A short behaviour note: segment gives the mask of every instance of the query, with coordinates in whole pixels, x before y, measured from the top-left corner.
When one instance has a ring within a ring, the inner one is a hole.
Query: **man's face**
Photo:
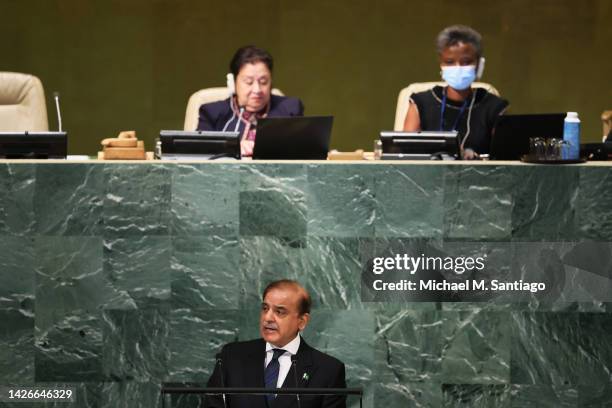
[[[307,313],[300,315],[298,306],[302,298],[301,292],[291,287],[281,287],[272,289],[267,292],[262,304],[260,315],[260,333],[263,339],[277,347],[283,347],[296,337],[299,331],[303,330],[306,326],[309,320],[309,314]]]

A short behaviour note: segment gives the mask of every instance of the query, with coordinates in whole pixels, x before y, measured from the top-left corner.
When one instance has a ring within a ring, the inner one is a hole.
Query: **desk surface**
[[[208,160],[151,160],[70,160],[52,159],[48,160],[38,159],[2,159],[0,163],[8,163],[15,164],[19,163],[54,164],[171,164],[210,164],[212,165],[220,163],[225,164],[246,164],[250,165],[265,164],[317,164],[342,165],[346,164],[359,165],[375,165],[382,166],[391,164],[412,165],[434,165],[481,166],[534,166],[557,167],[608,167],[612,166],[612,161],[594,161],[578,164],[554,165],[536,164],[526,163],[519,161],[491,161],[487,160],[463,161],[459,160],[443,161],[421,160],[339,160],[235,160],[220,159],[212,161]]]

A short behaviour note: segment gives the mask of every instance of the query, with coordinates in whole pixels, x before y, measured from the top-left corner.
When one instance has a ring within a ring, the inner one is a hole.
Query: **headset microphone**
[[[480,80],[483,74],[485,66],[485,61],[486,61],[484,57],[481,57],[479,60],[476,75],[476,79]]]
[[[231,96],[235,95],[236,91],[235,90],[235,79],[233,74],[232,73],[228,73],[226,76],[226,85],[229,91]]]

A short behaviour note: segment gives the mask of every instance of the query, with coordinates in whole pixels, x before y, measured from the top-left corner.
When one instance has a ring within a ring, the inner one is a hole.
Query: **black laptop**
[[[280,160],[326,160],[328,152],[333,121],[333,116],[310,116],[299,117],[275,117],[259,119],[257,125],[256,141],[253,153],[253,159]]]
[[[565,113],[550,113],[548,114],[527,114],[505,115],[500,116],[498,120],[491,140],[490,153],[491,159],[498,160],[518,160],[529,152],[529,139],[534,137],[549,138],[562,138],[565,115]]]

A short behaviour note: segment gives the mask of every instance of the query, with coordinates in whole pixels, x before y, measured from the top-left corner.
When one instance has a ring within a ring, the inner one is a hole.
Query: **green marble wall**
[[[225,342],[256,337],[259,294],[269,280],[281,277],[299,278],[310,290],[315,302],[312,323],[304,335],[310,343],[346,361],[349,385],[365,387],[367,407],[612,407],[612,306],[601,301],[515,304],[445,303],[362,303],[360,295],[360,274],[365,261],[379,248],[418,240],[528,242],[538,254],[540,241],[574,243],[588,239],[605,243],[612,239],[612,167],[556,167],[483,165],[321,164],[25,164],[2,163],[0,171],[0,384],[68,383],[77,387],[78,407],[158,407],[160,382],[205,382],[212,369],[215,351]],[[2,407],[24,407],[28,404],[0,403]],[[601,275],[610,274],[610,265],[602,265]],[[193,406],[193,401],[181,400],[179,406]]]

